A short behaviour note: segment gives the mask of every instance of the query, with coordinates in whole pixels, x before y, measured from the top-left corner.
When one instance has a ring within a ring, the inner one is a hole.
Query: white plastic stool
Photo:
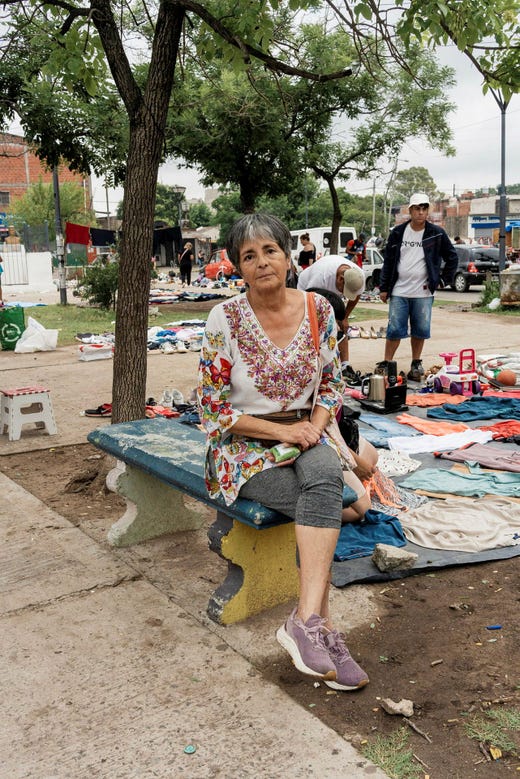
[[[37,428],[44,429],[50,436],[58,433],[49,394],[49,389],[38,386],[0,390],[2,395],[1,402],[1,432],[4,433],[7,426],[9,441],[15,441],[20,439],[23,424],[35,423]]]

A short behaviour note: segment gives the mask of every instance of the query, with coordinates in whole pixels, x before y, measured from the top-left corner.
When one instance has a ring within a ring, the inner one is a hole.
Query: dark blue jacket
[[[432,295],[439,286],[441,278],[445,287],[451,285],[458,265],[458,257],[448,236],[444,229],[426,221],[423,236],[423,248],[427,270],[428,280],[428,286]],[[396,226],[389,235],[384,254],[384,261],[381,272],[379,288],[381,292],[386,292],[390,295],[397,280],[401,246],[405,229],[410,221]],[[441,271],[442,259],[445,263]]]

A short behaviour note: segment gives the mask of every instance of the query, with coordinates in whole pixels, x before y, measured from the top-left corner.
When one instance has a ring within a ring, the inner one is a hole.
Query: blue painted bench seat
[[[295,596],[298,588],[296,567],[294,529],[292,520],[256,502],[240,499],[228,507],[222,499],[210,499],[205,486],[203,471],[205,436],[198,428],[160,417],[101,427],[88,434],[89,442],[118,460],[118,464],[108,476],[107,484],[127,499],[127,511],[112,527],[108,534],[109,542],[116,546],[126,546],[173,532],[197,529],[203,525],[203,517],[184,503],[183,496],[187,495],[214,508],[217,513],[216,520],[208,531],[209,546],[228,562],[228,577],[209,600],[208,613],[215,621],[225,624],[238,621]]]

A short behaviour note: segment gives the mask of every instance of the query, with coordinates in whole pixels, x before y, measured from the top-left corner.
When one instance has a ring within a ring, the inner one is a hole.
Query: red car
[[[212,254],[209,262],[204,268],[205,276],[213,280],[224,277],[225,278],[229,278],[236,273],[236,269],[229,259],[226,250],[222,249]]]

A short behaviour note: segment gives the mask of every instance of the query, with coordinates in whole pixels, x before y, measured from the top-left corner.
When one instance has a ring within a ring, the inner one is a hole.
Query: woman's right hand
[[[307,419],[290,425],[278,425],[280,432],[280,441],[287,444],[295,444],[303,451],[304,451],[318,444],[322,434],[321,429]]]

